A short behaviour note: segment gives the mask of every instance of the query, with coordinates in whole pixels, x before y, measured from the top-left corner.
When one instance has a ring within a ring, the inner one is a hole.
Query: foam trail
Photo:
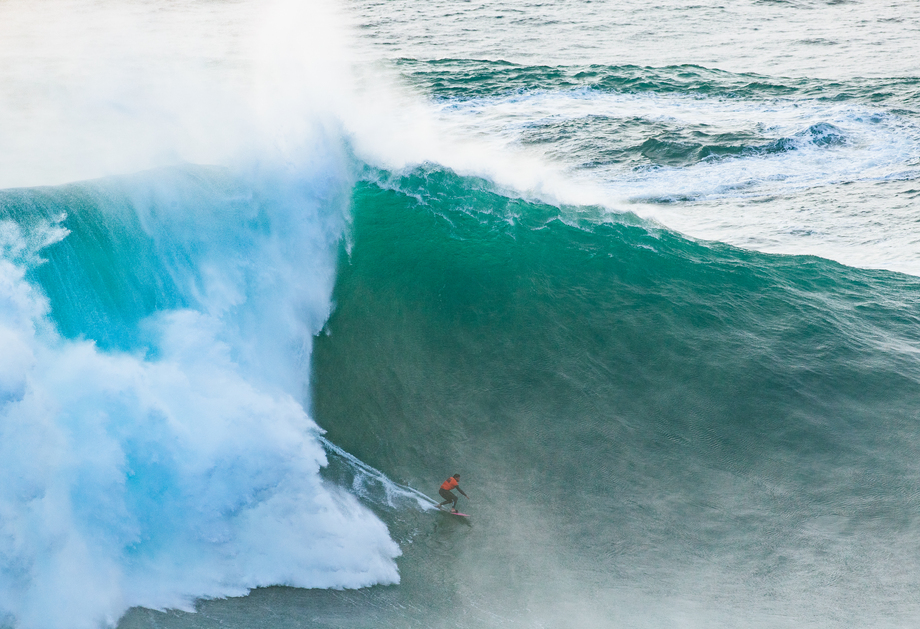
[[[364,497],[371,497],[366,489],[368,482],[375,482],[383,488],[386,506],[396,507],[396,500],[400,498],[406,498],[414,500],[420,507],[426,510],[436,507],[438,503],[425,494],[409,486],[396,483],[390,479],[382,472],[365,463],[322,436],[318,437],[324,448],[345,462],[355,475],[352,485],[355,494]]]

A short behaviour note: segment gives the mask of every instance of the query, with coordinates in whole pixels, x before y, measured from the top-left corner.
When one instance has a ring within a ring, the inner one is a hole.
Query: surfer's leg
[[[444,505],[448,503],[456,503],[457,497],[451,492],[442,488],[443,489],[439,489],[439,494],[445,500],[438,505],[439,508]]]

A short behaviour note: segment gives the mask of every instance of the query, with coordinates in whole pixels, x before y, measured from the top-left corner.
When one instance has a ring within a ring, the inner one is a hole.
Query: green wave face
[[[903,573],[881,571],[874,596],[895,595],[916,565],[911,532],[897,524],[910,521],[920,505],[912,487],[920,397],[918,279],[890,273],[856,270],[817,258],[764,255],[690,240],[621,215],[611,218],[589,208],[555,208],[501,195],[483,181],[462,178],[444,170],[420,170],[399,178],[383,176],[354,188],[352,235],[341,256],[332,315],[312,355],[314,414],[333,442],[394,477],[435,495],[440,481],[457,471],[470,498],[460,508],[474,514],[473,526],[389,514],[389,525],[405,542],[400,590],[379,596],[390,603],[424,602],[425,614],[393,612],[407,626],[454,626],[430,619],[430,610],[464,618],[465,626],[619,626],[659,626],[694,602],[694,619],[716,627],[745,616],[754,627],[777,611],[802,618],[817,616],[830,624],[859,616],[877,603],[843,597],[892,552],[912,566]],[[842,584],[816,599],[809,594],[831,582]]]

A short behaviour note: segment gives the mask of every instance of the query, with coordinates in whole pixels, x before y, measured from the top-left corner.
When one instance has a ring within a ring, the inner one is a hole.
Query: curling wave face
[[[801,627],[898,626],[919,612],[915,601],[904,595],[920,568],[916,558],[917,406],[920,402],[920,280],[896,273],[853,269],[821,258],[770,255],[693,241],[628,214],[612,216],[599,207],[555,207],[505,195],[492,183],[430,166],[397,176],[385,173],[355,186],[351,245],[342,255],[334,296],[336,307],[313,353],[314,410],[330,439],[363,460],[419,487],[436,487],[445,475],[461,470],[475,524],[470,528],[398,514],[385,517],[397,538],[409,538],[398,592],[377,594],[395,610],[382,618],[396,626],[451,626],[488,627],[663,627],[774,627],[778,616]],[[418,615],[409,605],[426,601]]]

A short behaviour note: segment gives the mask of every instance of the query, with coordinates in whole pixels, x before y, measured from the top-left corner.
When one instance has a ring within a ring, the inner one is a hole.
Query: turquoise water
[[[917,617],[920,387],[920,232],[920,125],[916,3],[811,2],[663,3],[400,2],[328,4],[76,4],[67,23],[15,2],[0,9],[0,163],[0,572],[0,625],[25,628],[384,627],[905,627]],[[438,485],[454,472],[462,475],[464,521],[432,510]]]
[[[611,219],[585,208],[557,208],[509,200],[479,181],[423,170],[382,187],[371,184],[355,191],[354,248],[340,263],[333,314],[313,353],[314,411],[335,443],[413,486],[427,487],[456,468],[473,477],[466,487],[477,491],[463,507],[477,515],[460,545],[449,544],[433,526],[417,535],[404,561],[414,563],[412,555],[437,554],[447,565],[423,569],[436,584],[446,578],[465,603],[500,617],[469,619],[470,626],[668,626],[691,605],[708,626],[774,626],[774,614],[793,615],[803,624],[844,624],[861,615],[867,599],[851,600],[884,556],[899,556],[910,564],[916,496],[911,435],[916,416],[917,281],[907,276],[855,270],[816,258],[772,257],[715,244],[694,243],[665,230],[651,229],[628,215]],[[876,573],[868,600],[898,600],[911,581]],[[424,600],[437,599],[437,590],[418,587]]]

